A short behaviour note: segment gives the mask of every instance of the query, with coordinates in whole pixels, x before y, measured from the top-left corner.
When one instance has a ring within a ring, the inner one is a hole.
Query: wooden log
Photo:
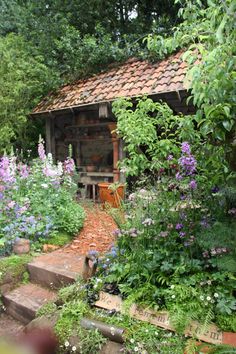
[[[82,318],[81,322],[80,323],[83,328],[88,329],[97,329],[103,336],[112,340],[118,343],[124,343],[124,329],[119,327],[118,327],[98,321],[86,318]]]

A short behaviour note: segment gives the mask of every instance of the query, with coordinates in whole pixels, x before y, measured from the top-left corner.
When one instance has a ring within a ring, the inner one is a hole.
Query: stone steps
[[[48,302],[56,300],[56,293],[52,291],[35,284],[29,283],[30,284],[23,285],[12,291],[4,295],[2,299],[3,303],[6,308],[6,313],[11,316],[16,320],[20,321],[21,323],[25,325],[35,318],[37,312],[42,306]]]
[[[1,313],[3,314],[0,314],[0,341],[1,343],[1,338],[8,339],[15,338],[22,333],[24,329],[24,325],[20,322],[14,319],[10,316],[5,313]]]
[[[70,284],[74,282],[80,276],[82,276],[84,267],[84,256],[53,252],[36,258],[30,263],[28,265],[28,269],[30,276],[30,280],[33,282],[52,289],[58,289],[62,287]]]

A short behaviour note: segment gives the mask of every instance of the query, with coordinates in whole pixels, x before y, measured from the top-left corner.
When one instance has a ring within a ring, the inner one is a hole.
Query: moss
[[[29,263],[31,259],[31,256],[27,255],[23,255],[19,256],[17,255],[13,255],[8,257],[7,257],[0,260],[0,282],[3,281],[6,275],[9,274],[13,280],[17,280],[22,279],[23,274],[25,274],[26,268],[27,263]]]

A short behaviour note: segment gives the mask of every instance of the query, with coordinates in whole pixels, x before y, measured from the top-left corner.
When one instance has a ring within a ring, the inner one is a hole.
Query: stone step
[[[57,289],[75,282],[76,279],[83,274],[85,256],[56,252],[48,254],[42,255],[36,258],[30,263],[28,265],[28,270],[30,274],[30,280],[33,282],[52,289]]]
[[[3,296],[3,302],[6,308],[6,313],[14,318],[24,324],[28,324],[32,320],[34,319],[38,310],[45,304],[50,301],[56,301],[56,293],[50,290],[43,288],[38,285],[29,283],[30,284],[23,285],[12,291],[8,293]]]
[[[0,341],[1,343],[1,338],[6,339],[10,339],[14,338],[15,339],[18,335],[22,334],[22,333],[24,329],[24,325],[20,322],[14,319],[10,316],[5,313],[1,313],[3,314],[0,314]]]

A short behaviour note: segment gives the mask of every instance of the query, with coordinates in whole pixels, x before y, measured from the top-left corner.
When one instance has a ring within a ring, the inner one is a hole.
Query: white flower
[[[48,187],[48,185],[44,183],[40,185],[42,186],[41,187],[45,189],[49,188]]]
[[[214,297],[217,298],[219,297],[219,294],[218,293],[214,293]]]
[[[73,352],[77,351],[76,350],[76,346],[73,346],[72,349]]]
[[[160,332],[155,332],[155,336],[156,334],[158,337],[159,333]]]
[[[209,296],[207,296],[206,300],[209,301],[211,300],[211,297]]]
[[[174,289],[175,286],[173,284],[169,287],[172,289]]]
[[[172,297],[173,300],[175,297],[175,295],[170,296]]]
[[[147,328],[145,331],[147,334],[149,332]]]
[[[129,340],[131,341],[130,342],[133,344],[135,342],[133,338]]]
[[[137,348],[136,346],[134,349],[135,352],[138,352],[139,350],[138,346]]]
[[[70,343],[68,341],[64,341],[66,342],[64,343],[65,347],[69,347]]]
[[[204,301],[204,296],[202,294],[200,297],[200,300]]]

